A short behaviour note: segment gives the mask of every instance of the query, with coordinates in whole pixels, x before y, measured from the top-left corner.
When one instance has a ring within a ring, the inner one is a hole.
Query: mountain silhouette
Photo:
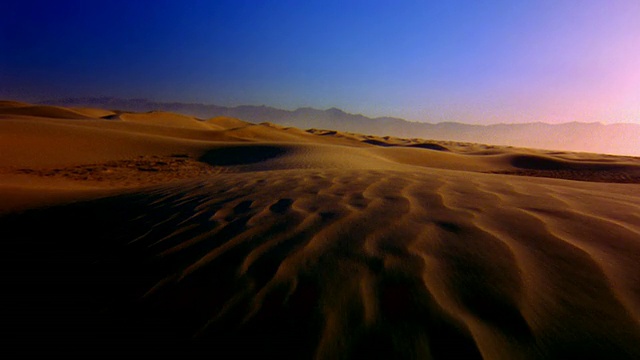
[[[640,156],[640,124],[625,123],[613,124],[570,122],[558,124],[548,124],[539,122],[485,125],[475,125],[453,122],[429,123],[408,121],[404,119],[393,117],[379,117],[373,118],[358,114],[351,114],[337,108],[322,110],[308,107],[304,107],[290,111],[267,106],[244,105],[233,107],[194,103],[166,102],[157,102],[144,99],[123,99],[111,97],[87,97],[43,101],[42,104],[56,105],[70,107],[94,107],[114,110],[144,112],[157,110],[174,112],[206,119],[218,116],[228,116],[255,123],[267,122],[304,129],[316,128],[383,136],[390,136],[480,143],[564,151],[576,151]]]

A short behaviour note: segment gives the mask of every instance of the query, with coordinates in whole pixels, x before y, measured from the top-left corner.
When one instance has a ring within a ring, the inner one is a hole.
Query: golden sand
[[[136,348],[149,351],[169,349],[197,350],[229,356],[252,355],[328,359],[353,358],[476,358],[499,359],[581,358],[638,358],[640,349],[640,158],[511,148],[486,145],[370,136],[315,129],[306,131],[267,124],[252,124],[229,118],[200,119],[160,112],[138,114],[96,109],[68,109],[2,101],[0,109],[0,221],[2,247],[5,343],[73,348],[81,344],[100,348]]]

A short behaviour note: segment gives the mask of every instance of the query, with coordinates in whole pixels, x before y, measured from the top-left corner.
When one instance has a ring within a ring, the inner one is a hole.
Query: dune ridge
[[[229,116],[256,123],[269,122],[285,126],[304,128],[310,127],[335,131],[371,134],[381,136],[392,135],[398,137],[415,137],[503,145],[570,151],[585,151],[640,156],[640,149],[636,146],[640,139],[640,124],[632,123],[605,124],[597,122],[568,122],[557,124],[538,122],[479,125],[450,122],[431,123],[427,122],[416,122],[394,117],[369,117],[359,114],[352,114],[336,108],[323,110],[306,107],[293,110],[286,110],[265,106],[254,106],[248,105],[229,107],[207,104],[150,101],[146,99],[127,99],[107,97],[98,98],[85,97],[81,98],[53,99],[42,102],[43,104],[103,108],[116,108],[129,111],[138,111],[161,110],[177,112],[203,118],[215,116]]]
[[[488,145],[371,136],[319,130],[306,131],[225,118],[206,121],[174,115],[142,114],[143,123],[127,120],[136,116],[66,120],[21,113],[0,118],[1,146],[17,157],[0,156],[0,199],[20,186],[22,200],[0,213],[5,318],[3,336],[9,346],[43,345],[67,349],[80,342],[99,348],[134,348],[147,351],[196,350],[219,356],[265,355],[287,358],[467,358],[471,359],[608,358],[640,358],[640,187],[637,180],[638,158],[496,147]],[[43,148],[54,154],[50,159],[38,158]],[[99,148],[81,144],[101,140]]]

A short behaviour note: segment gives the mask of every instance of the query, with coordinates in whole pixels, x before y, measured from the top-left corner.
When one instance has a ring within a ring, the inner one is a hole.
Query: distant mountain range
[[[557,150],[617,154],[640,156],[640,124],[611,124],[571,122],[560,124],[531,123],[515,124],[475,125],[451,122],[434,123],[411,122],[400,118],[388,117],[371,118],[358,114],[350,114],[336,108],[321,110],[307,107],[289,111],[266,106],[244,106],[230,107],[192,103],[166,102],[156,102],[143,99],[123,99],[108,97],[88,97],[51,100],[40,102],[44,104],[72,107],[92,107],[126,111],[146,112],[154,110],[174,112],[204,119],[219,116],[229,116],[255,123],[267,122],[304,129],[318,128],[374,135],[468,142]]]

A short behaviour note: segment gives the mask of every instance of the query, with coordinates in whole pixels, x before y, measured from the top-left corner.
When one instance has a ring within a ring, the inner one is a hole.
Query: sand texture
[[[160,112],[139,114],[97,109],[68,109],[0,101],[0,229],[2,276],[2,343],[4,348],[72,349],[88,345],[97,350],[198,351],[227,358],[254,355],[280,358],[352,359],[356,358],[413,359],[552,359],[589,358],[634,359],[640,357],[640,159],[621,156],[522,149],[476,144],[370,136],[325,130],[285,128],[271,124],[252,124],[231,118],[200,119]]]

